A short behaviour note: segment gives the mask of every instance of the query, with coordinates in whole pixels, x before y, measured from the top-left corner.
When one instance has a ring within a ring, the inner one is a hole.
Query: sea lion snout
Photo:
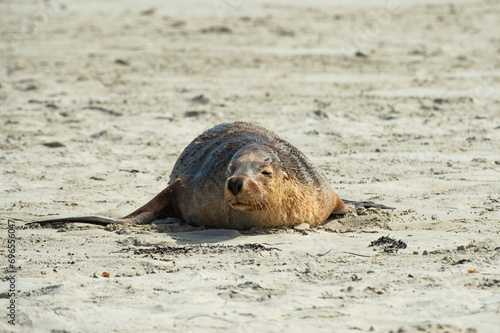
[[[242,188],[244,183],[244,179],[241,177],[231,177],[227,182],[227,187],[236,197]]]
[[[226,201],[234,208],[239,210],[250,211],[258,209],[263,199],[262,191],[261,190],[254,180],[246,176],[238,175],[234,175],[227,179],[226,183],[225,194]]]

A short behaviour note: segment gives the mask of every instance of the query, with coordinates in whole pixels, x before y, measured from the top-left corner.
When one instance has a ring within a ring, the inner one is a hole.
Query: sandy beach
[[[0,231],[1,235],[0,332],[423,332],[500,332],[500,2],[492,0],[464,1],[266,1],[219,0],[201,1],[25,1],[0,1]],[[241,231],[205,229],[170,221],[144,226],[125,227],[72,224],[45,227],[25,226],[25,222],[58,217],[92,215],[118,218],[132,212],[165,188],[177,157],[194,137],[216,124],[241,120],[261,124],[295,145],[323,170],[342,199],[380,202],[396,210],[363,209],[312,229],[303,227]],[[369,246],[386,236],[407,245],[393,250],[382,244]]]

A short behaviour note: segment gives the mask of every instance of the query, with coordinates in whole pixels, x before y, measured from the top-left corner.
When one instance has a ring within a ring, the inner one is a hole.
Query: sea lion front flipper
[[[47,220],[30,222],[24,225],[31,225],[36,224],[45,225],[55,223],[84,223],[96,225],[100,225],[105,226],[109,224],[120,224],[125,225],[130,223],[123,221],[118,221],[106,218],[95,216],[85,216],[81,217],[72,217],[52,219]]]
[[[149,202],[132,213],[119,220],[135,224],[148,224],[155,220],[162,219],[169,217],[182,219],[182,215],[178,206],[177,199],[179,195],[179,192],[182,188],[182,179],[176,179],[175,181],[162,191]]]
[[[52,219],[41,221],[28,222],[26,225],[37,224],[45,225],[53,223],[86,223],[96,225],[121,224],[121,225],[144,224],[148,224],[157,219],[161,219],[169,217],[182,218],[180,211],[176,205],[176,199],[178,191],[181,186],[180,178],[175,181],[145,205],[128,215],[120,219],[115,220],[101,217],[94,216],[72,217]]]
[[[382,204],[377,204],[372,202],[360,201],[354,201],[343,199],[342,199],[346,204],[352,206],[356,209],[361,208],[375,208],[388,209],[392,210],[397,209],[393,207],[389,207]]]
[[[334,191],[334,203],[335,201],[334,207],[331,212],[330,215],[341,215],[346,214],[352,212],[352,209],[348,206],[346,204]]]

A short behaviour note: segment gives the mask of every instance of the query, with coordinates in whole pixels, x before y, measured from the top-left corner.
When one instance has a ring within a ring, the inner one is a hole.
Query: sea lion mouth
[[[258,209],[255,205],[252,205],[239,202],[233,203],[229,202],[230,206],[234,208],[235,209],[243,211],[254,211]]]

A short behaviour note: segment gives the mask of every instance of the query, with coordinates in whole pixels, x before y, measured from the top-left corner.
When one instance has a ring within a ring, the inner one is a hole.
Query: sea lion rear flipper
[[[397,209],[393,207],[389,207],[382,204],[377,204],[372,202],[360,201],[354,201],[343,199],[342,199],[346,204],[352,206],[356,209],[361,208],[375,208],[388,209],[392,210]]]

